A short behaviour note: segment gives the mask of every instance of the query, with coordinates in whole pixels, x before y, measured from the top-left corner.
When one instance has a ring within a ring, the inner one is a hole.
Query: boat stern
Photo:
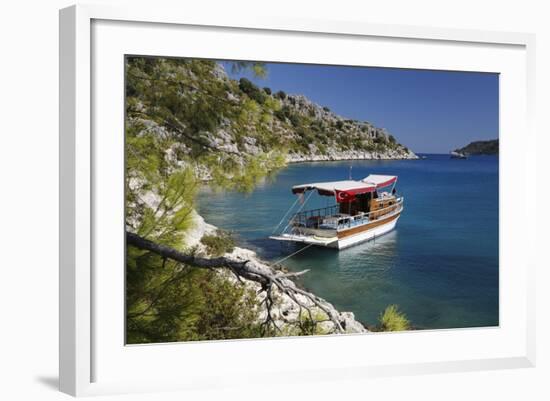
[[[270,236],[269,238],[274,240],[286,242],[293,242],[302,243],[320,246],[331,248],[338,248],[338,236],[330,237],[322,237],[314,235],[305,235],[285,233],[280,235],[274,236]]]

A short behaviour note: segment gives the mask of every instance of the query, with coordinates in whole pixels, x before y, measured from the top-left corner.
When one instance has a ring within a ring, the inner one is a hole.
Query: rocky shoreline
[[[356,151],[350,150],[352,151],[336,151],[325,154],[288,154],[285,161],[288,163],[312,162],[319,161],[334,161],[357,160],[415,160],[420,158],[415,153],[409,150],[408,152],[390,150],[392,151],[378,152]]]
[[[325,311],[311,301],[308,297],[298,294],[296,296],[299,302],[310,310],[311,315],[319,320],[318,326],[320,334],[334,332],[335,325],[326,315],[326,311],[337,318],[345,333],[365,333],[369,332],[355,317],[352,312],[343,312],[339,311],[327,301],[308,291],[309,295],[315,298]],[[273,292],[274,304],[271,310],[271,315],[283,335],[295,335],[297,322],[304,319],[304,311],[298,304],[287,295],[275,288]],[[207,255],[206,247],[201,242],[201,238],[206,235],[215,235],[218,228],[208,223],[199,215],[194,212],[194,226],[189,232],[186,238],[186,246],[194,249],[197,254]],[[234,247],[233,252],[223,255],[229,259],[240,262],[247,261],[255,267],[274,274],[282,272],[267,262],[260,259],[254,251],[238,247]],[[228,270],[220,270],[220,274],[237,285],[244,285],[256,293],[258,304],[262,303],[266,295],[261,289],[260,284],[243,278],[239,280]],[[265,320],[267,312],[261,309],[259,317],[260,322]]]
[[[377,152],[355,151],[350,151],[330,152],[326,154],[303,154],[291,153],[287,155],[285,160],[287,164],[304,163],[311,162],[365,160],[420,160],[420,157],[410,150],[407,152],[395,151]],[[200,181],[204,183],[210,182],[212,178],[210,171],[205,166],[199,165],[195,165],[194,168],[196,174]]]

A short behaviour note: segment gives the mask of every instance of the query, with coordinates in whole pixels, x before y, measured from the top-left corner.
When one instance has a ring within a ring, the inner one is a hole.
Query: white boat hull
[[[344,249],[354,245],[374,239],[389,232],[395,228],[399,216],[386,223],[365,231],[356,234],[351,236],[339,239],[335,244],[337,249]]]
[[[399,214],[396,216],[391,216],[394,218],[389,218],[387,222],[375,226],[369,229],[367,224],[364,230],[353,234],[340,237],[336,236],[332,237],[323,237],[307,235],[287,234],[283,234],[279,236],[272,236],[271,239],[282,241],[297,242],[319,246],[327,247],[337,249],[344,249],[357,244],[368,241],[385,234],[394,229],[400,216]]]

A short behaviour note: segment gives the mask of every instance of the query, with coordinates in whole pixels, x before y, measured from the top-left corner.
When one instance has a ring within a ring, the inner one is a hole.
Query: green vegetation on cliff
[[[311,156],[322,155],[332,152],[359,151],[386,154],[390,157],[415,156],[386,131],[367,122],[345,119],[299,95],[289,95],[280,91],[273,94],[270,88],[260,88],[244,77],[237,81],[229,78],[220,64],[210,60],[128,57],[127,62],[127,123],[130,130],[138,130],[142,135],[148,132],[166,140],[164,147],[175,160],[192,160],[195,165],[204,168],[202,173],[223,176],[225,171],[216,170],[209,160],[213,149],[220,151],[216,157],[224,156],[218,166],[236,163],[242,166],[261,155],[265,156],[258,168],[270,168],[283,164],[287,154]],[[261,64],[240,62],[235,68],[250,68],[257,74],[266,74]],[[237,173],[232,167],[231,174]]]

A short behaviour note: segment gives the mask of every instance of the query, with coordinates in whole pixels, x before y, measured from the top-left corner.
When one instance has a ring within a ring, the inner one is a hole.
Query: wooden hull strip
[[[340,231],[337,234],[338,239],[346,238],[347,237],[358,234],[368,231],[377,227],[388,223],[396,219],[400,216],[401,212],[399,212],[387,218],[374,221],[374,222],[359,226]]]

